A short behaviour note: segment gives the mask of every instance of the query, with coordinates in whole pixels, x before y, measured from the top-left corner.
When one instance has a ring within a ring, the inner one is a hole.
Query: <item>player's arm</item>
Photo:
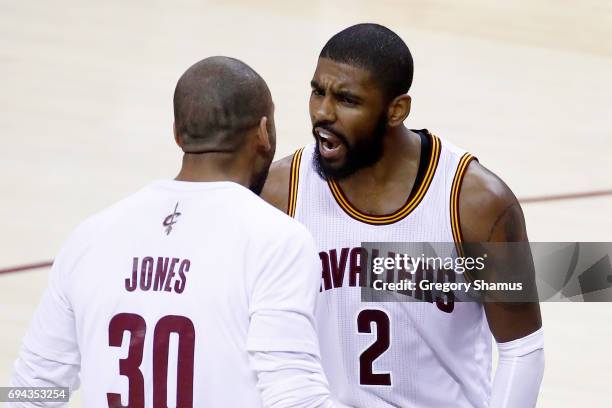
[[[261,197],[270,204],[283,212],[287,212],[289,190],[291,165],[293,154],[277,161],[272,164],[265,184],[261,194]]]
[[[80,355],[76,339],[75,319],[63,285],[63,270],[66,266],[64,257],[61,253],[55,261],[50,274],[49,285],[35,313],[22,344],[18,358],[15,363],[11,379],[11,387],[68,387],[71,392],[77,389],[79,384],[78,375],[80,367]],[[8,404],[11,407],[54,406],[65,406],[54,403],[42,403],[20,403]]]
[[[328,383],[321,367],[319,346],[314,321],[314,308],[320,284],[320,265],[312,238],[302,226],[290,225],[291,233],[279,232],[275,241],[258,250],[258,257],[261,261],[261,269],[251,283],[250,318],[247,346],[251,366],[257,376],[257,387],[261,393],[263,406],[276,408],[289,407],[333,407],[329,394]]]
[[[535,407],[544,369],[543,336],[539,302],[506,303],[485,302],[484,307],[489,326],[497,342],[499,353],[499,361],[494,381],[490,404],[491,408]],[[507,185],[495,175],[477,162],[472,160],[467,171],[460,191],[459,204],[460,221],[464,242],[524,242],[528,240],[523,212],[517,199]],[[527,251],[528,259],[523,262],[532,263],[531,253]],[[497,262],[512,262],[511,259],[498,259]],[[503,281],[503,277],[497,277],[499,281]]]

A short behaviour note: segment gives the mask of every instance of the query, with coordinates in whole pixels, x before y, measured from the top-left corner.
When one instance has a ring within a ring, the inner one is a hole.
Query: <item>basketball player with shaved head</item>
[[[273,164],[262,197],[304,224],[313,234],[319,250],[322,275],[317,318],[323,365],[333,394],[343,403],[366,407],[467,408],[502,407],[522,408],[535,406],[544,368],[543,339],[539,303],[498,303],[454,302],[440,299],[418,302],[361,302],[361,285],[368,254],[360,247],[362,242],[448,242],[458,244],[470,242],[519,242],[527,240],[524,218],[518,201],[506,184],[468,153],[426,130],[411,130],[403,125],[410,112],[411,98],[408,94],[413,78],[413,59],[407,46],[393,31],[376,24],[358,24],[335,34],[322,48],[311,83],[309,107],[314,143]],[[492,334],[497,344],[500,361],[491,381]]]
[[[174,138],[184,153],[182,167],[176,179],[154,182],[136,193],[82,223],[70,237],[53,264],[49,286],[30,326],[14,369],[11,385],[21,387],[68,387],[74,391],[81,381],[83,405],[87,407],[330,407],[328,386],[321,367],[313,314],[320,277],[316,250],[311,236],[304,227],[258,198],[275,151],[274,109],[269,89],[261,77],[243,62],[227,57],[210,57],[191,66],[178,81],[174,96]],[[46,404],[21,402],[10,406],[42,406]]]

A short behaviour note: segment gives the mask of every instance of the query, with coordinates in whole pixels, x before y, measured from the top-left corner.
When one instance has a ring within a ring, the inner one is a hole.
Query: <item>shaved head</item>
[[[183,150],[187,153],[220,152],[235,152],[241,145],[247,131],[258,126],[263,117],[270,117],[273,107],[271,94],[264,80],[251,67],[237,59],[219,56],[204,59],[191,66],[179,79],[174,94],[174,111],[176,134],[181,139]]]

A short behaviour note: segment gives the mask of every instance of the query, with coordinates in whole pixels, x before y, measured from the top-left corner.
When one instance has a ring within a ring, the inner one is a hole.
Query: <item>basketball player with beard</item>
[[[313,129],[314,143],[273,164],[262,195],[270,203],[305,224],[314,236],[320,253],[322,276],[317,318],[323,365],[335,398],[350,405],[369,407],[533,407],[536,402],[544,368],[543,336],[539,303],[412,302],[392,303],[361,302],[361,274],[365,269],[361,242],[525,242],[527,238],[523,214],[517,199],[505,183],[466,152],[425,130],[410,130],[402,124],[410,112],[411,98],[407,94],[413,78],[413,59],[405,43],[391,30],[377,24],[358,24],[333,35],[321,51],[311,84],[309,108]],[[492,335],[497,343],[499,363],[492,381]]]

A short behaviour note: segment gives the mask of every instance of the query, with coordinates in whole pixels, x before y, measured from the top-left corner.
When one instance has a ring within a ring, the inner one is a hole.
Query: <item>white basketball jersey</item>
[[[296,352],[319,356],[313,316],[319,279],[318,262],[312,238],[304,226],[267,204],[249,190],[233,182],[195,183],[165,180],[152,184],[81,224],[72,235],[56,259],[51,273],[50,284],[25,339],[15,378],[30,377],[28,361],[49,366],[34,376],[46,383],[76,387],[78,373],[83,386],[82,399],[85,407],[261,407],[262,401],[247,352]]]
[[[472,156],[425,131],[420,131],[424,146],[429,146],[428,153],[420,160],[425,165],[409,199],[403,207],[391,214],[380,216],[364,214],[351,205],[337,183],[323,180],[317,173],[313,165],[314,144],[297,151],[293,158],[288,212],[305,225],[313,235],[319,251],[322,267],[321,293],[317,305],[317,320],[323,365],[334,397],[346,404],[360,407],[449,408],[487,407],[490,393],[491,355],[491,336],[482,305],[478,303],[400,302],[362,302],[359,282],[362,265],[360,254],[361,242],[456,242],[460,240],[458,213],[458,193],[463,176]]]

